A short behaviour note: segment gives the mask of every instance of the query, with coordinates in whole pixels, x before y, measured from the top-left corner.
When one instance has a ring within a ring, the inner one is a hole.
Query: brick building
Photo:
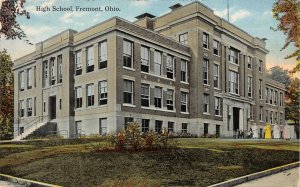
[[[126,126],[127,122],[134,121],[140,122],[142,132],[151,129],[157,131],[166,128],[175,132],[181,132],[195,134],[199,136],[205,134],[218,134],[222,137],[232,137],[234,130],[239,129],[248,130],[254,122],[259,126],[261,135],[266,121],[284,125],[284,85],[265,78],[266,70],[266,55],[265,40],[254,37],[214,14],[213,10],[198,2],[194,2],[184,6],[177,4],[171,7],[170,12],[159,17],[146,13],[136,17],[136,21],[132,23],[121,18],[115,17],[79,32],[72,30],[67,30],[37,44],[34,52],[14,61],[15,87],[15,137],[22,138],[39,128],[43,128],[50,124],[54,125],[54,131],[65,137],[75,137],[79,134],[111,134],[117,132]]]

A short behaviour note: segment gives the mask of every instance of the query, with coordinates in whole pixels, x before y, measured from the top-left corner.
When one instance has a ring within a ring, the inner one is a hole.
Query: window
[[[279,102],[280,100],[279,105],[282,106],[283,106],[283,93],[280,93],[280,98]]]
[[[262,91],[263,89],[262,81],[260,78],[259,80],[259,97],[262,101],[263,97]]]
[[[271,112],[270,119],[270,123],[273,124],[274,114],[272,110]]]
[[[149,73],[149,63],[150,57],[149,48],[142,46],[141,47],[141,71],[144,72]]]
[[[160,87],[155,87],[154,94],[154,104],[156,108],[162,108],[162,88]]]
[[[247,58],[247,63],[248,69],[252,69],[252,58],[249,56],[245,57]]]
[[[229,71],[229,92],[235,94],[239,94],[239,77],[238,73],[233,71]]]
[[[220,125],[216,125],[216,136],[219,137],[220,135]]]
[[[219,42],[215,40],[213,42],[213,54],[219,56]]]
[[[273,94],[273,90],[271,88],[269,91],[269,103],[272,104],[273,104],[273,96],[272,98]]]
[[[62,68],[62,55],[59,55],[57,58],[57,63],[58,65],[57,66],[58,70],[57,68],[58,76],[57,74],[58,79],[58,83],[62,83],[62,73],[63,75]]]
[[[49,77],[48,72],[48,61],[44,61],[43,64],[43,84],[44,88],[46,85],[47,87],[49,82],[48,75]]]
[[[108,80],[103,80],[105,81],[100,81],[99,84],[99,105],[105,105],[107,104],[108,96],[107,81]]]
[[[174,103],[173,99],[174,97],[174,91],[170,89],[168,89],[167,92],[167,110],[173,110],[174,108]]]
[[[181,92],[181,112],[188,112],[188,107],[187,109],[188,103],[188,93],[184,92]]]
[[[27,69],[27,89],[31,89],[32,88],[33,76],[33,68],[29,68],[31,69]]]
[[[215,97],[215,114],[216,116],[220,116],[220,106],[221,102],[220,104],[220,98],[219,97]]]
[[[149,119],[142,119],[142,132],[145,133],[149,131],[149,127],[150,121]]]
[[[82,87],[76,87],[75,90],[75,97],[76,99],[75,108],[81,108],[82,106]]]
[[[36,71],[36,66],[34,66],[33,71],[34,80],[33,78],[34,82],[34,87],[36,87],[36,78],[37,80]]]
[[[123,97],[123,102],[129,104],[133,104],[133,81],[128,80],[124,80],[124,86],[123,90],[124,88]]]
[[[209,94],[204,94],[204,113],[209,113]]]
[[[81,135],[82,131],[82,121],[75,121],[75,137],[77,137],[77,138]]]
[[[107,133],[107,118],[100,118],[99,121],[99,134],[102,135],[106,135]]]
[[[263,72],[263,61],[261,60],[259,60],[259,71],[262,72]]]
[[[20,87],[20,91],[23,91],[25,88],[25,72],[23,71],[22,70],[19,74]]]
[[[133,57],[132,59],[133,55],[133,43],[129,41],[124,40],[123,43],[123,66],[129,68],[133,68]]]
[[[161,52],[155,51],[154,54],[154,74],[157,75],[161,75],[161,68],[162,60],[162,56]]]
[[[36,116],[36,97],[34,97],[34,116]]]
[[[260,106],[259,116],[259,120],[262,121],[263,119],[263,108],[264,107]]]
[[[269,91],[268,88],[265,88],[265,95],[266,103],[268,103],[268,95]]]
[[[188,45],[188,33],[182,33],[184,34],[180,34],[179,37],[179,41],[181,44]]]
[[[102,69],[107,68],[107,41],[102,41],[104,42],[100,42],[98,50],[99,50],[99,69]]]
[[[207,59],[203,59],[203,76],[204,84],[207,85],[208,85],[208,74],[209,64],[209,60]]]
[[[218,64],[214,64],[213,71],[214,75],[213,79],[214,83],[214,88],[219,88],[219,65]]]
[[[141,87],[141,106],[145,107],[149,107],[150,103],[150,86],[147,84],[142,84]]]
[[[46,102],[43,102],[43,111],[46,112]]]
[[[155,120],[155,132],[159,132],[157,133],[161,132],[162,128],[163,121],[157,120]]]
[[[169,55],[167,55],[167,61],[166,65],[167,73],[167,78],[172,79],[174,78],[174,66],[175,62],[174,61],[174,57]]]
[[[280,123],[281,125],[284,120],[284,114],[282,113],[280,113]]]
[[[82,73],[81,58],[81,51],[77,51],[75,54],[75,75],[81,75]]]
[[[93,46],[91,46],[87,48],[87,73],[93,71],[94,71],[94,59]]]
[[[250,115],[249,113],[250,120],[253,120],[253,109],[254,109],[253,105],[250,105]]]
[[[54,85],[56,80],[55,74],[56,76],[55,71],[55,58],[53,57],[51,57],[50,61],[51,73],[50,71],[51,75],[50,74],[51,78],[51,85]]]
[[[265,119],[266,121],[264,122],[269,122],[268,115],[269,117],[269,112],[270,111],[266,110],[265,115]]]
[[[170,122],[169,120],[168,125],[168,132],[174,132],[174,122]]]
[[[207,49],[209,48],[209,35],[208,34],[204,32],[203,35],[203,47]]]
[[[182,133],[186,134],[188,131],[188,124],[186,123],[182,123]]]
[[[184,82],[188,82],[188,77],[187,79],[188,74],[187,63],[187,61],[183,60],[181,60],[181,81]]]
[[[134,122],[134,118],[130,117],[125,117],[124,120],[124,128],[127,129],[128,125],[133,122]]]
[[[234,48],[230,48],[229,51],[229,56],[228,54],[229,59],[228,59],[230,63],[239,64],[239,60],[238,55],[239,57],[239,52],[235,49]]]
[[[204,123],[204,135],[207,135],[208,134],[208,130],[209,124],[208,123]]]
[[[27,115],[28,117],[32,116],[32,99],[30,98],[28,99],[27,100]]]
[[[24,117],[25,115],[25,104],[24,100],[20,100],[19,109],[20,107],[20,117]]]
[[[277,123],[277,120],[278,112],[275,112],[274,119],[274,123]]]
[[[274,98],[275,96],[274,100],[274,104],[277,105],[278,103],[278,92],[276,90],[274,93]]]
[[[61,111],[62,107],[62,99],[59,99],[59,108]]]
[[[251,99],[252,95],[252,77],[248,76],[248,97],[250,97]]]
[[[93,84],[89,84],[88,86],[87,84],[87,106],[93,106],[94,104],[94,91]]]

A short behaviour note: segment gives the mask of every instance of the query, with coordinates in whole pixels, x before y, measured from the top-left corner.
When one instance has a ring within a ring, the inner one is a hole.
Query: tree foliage
[[[272,11],[273,12],[273,16],[279,23],[277,26],[276,31],[281,31],[287,36],[286,39],[285,43],[282,49],[281,50],[285,49],[287,47],[292,43],[297,48],[295,52],[292,54],[286,57],[286,58],[297,57],[299,61],[300,57],[299,41],[299,21],[297,16],[298,14],[299,2],[296,0],[278,0],[274,3]]]
[[[298,78],[294,78],[296,79],[293,79],[287,91],[287,99],[288,97],[286,104],[286,118],[294,121],[295,123],[295,129],[298,137],[299,139],[299,130],[300,122],[299,124],[300,116],[300,81]]]
[[[28,19],[30,18],[29,14],[24,8],[24,4],[27,0],[0,0],[0,38],[13,39],[23,39],[27,42],[29,43],[29,41],[25,38],[27,38],[25,33],[24,32],[21,28],[19,24],[16,20],[17,16],[24,16]]]
[[[285,86],[287,89],[291,82],[291,81],[288,70],[284,70],[282,67],[278,66],[275,66],[271,68],[267,71],[267,77],[274,80],[279,82],[285,85]]]
[[[0,97],[0,138],[4,136],[7,136],[8,132],[11,132],[13,120],[13,97],[14,93],[13,88],[14,78],[12,70],[13,64],[13,63],[10,56],[5,49],[4,51],[0,51]]]

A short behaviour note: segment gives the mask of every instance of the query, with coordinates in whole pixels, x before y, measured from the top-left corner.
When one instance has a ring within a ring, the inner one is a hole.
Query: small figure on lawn
[[[274,136],[273,135],[274,138],[275,139],[279,140],[280,138],[280,126],[279,125],[275,123],[274,128],[274,132],[273,130]]]
[[[271,130],[272,128],[270,124],[268,122],[264,128],[265,134],[265,139],[271,139]]]
[[[283,136],[285,140],[287,140],[291,139],[289,127],[290,126],[286,124],[284,127],[283,132]]]
[[[253,134],[253,138],[256,139],[258,138],[258,127],[255,122],[252,128]]]

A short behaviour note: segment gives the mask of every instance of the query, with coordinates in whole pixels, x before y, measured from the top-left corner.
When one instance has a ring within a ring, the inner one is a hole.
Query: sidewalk
[[[292,169],[280,172],[280,173],[275,174],[265,177],[251,181],[235,186],[237,187],[299,187],[300,185],[300,181],[299,177],[300,168],[298,167]]]

